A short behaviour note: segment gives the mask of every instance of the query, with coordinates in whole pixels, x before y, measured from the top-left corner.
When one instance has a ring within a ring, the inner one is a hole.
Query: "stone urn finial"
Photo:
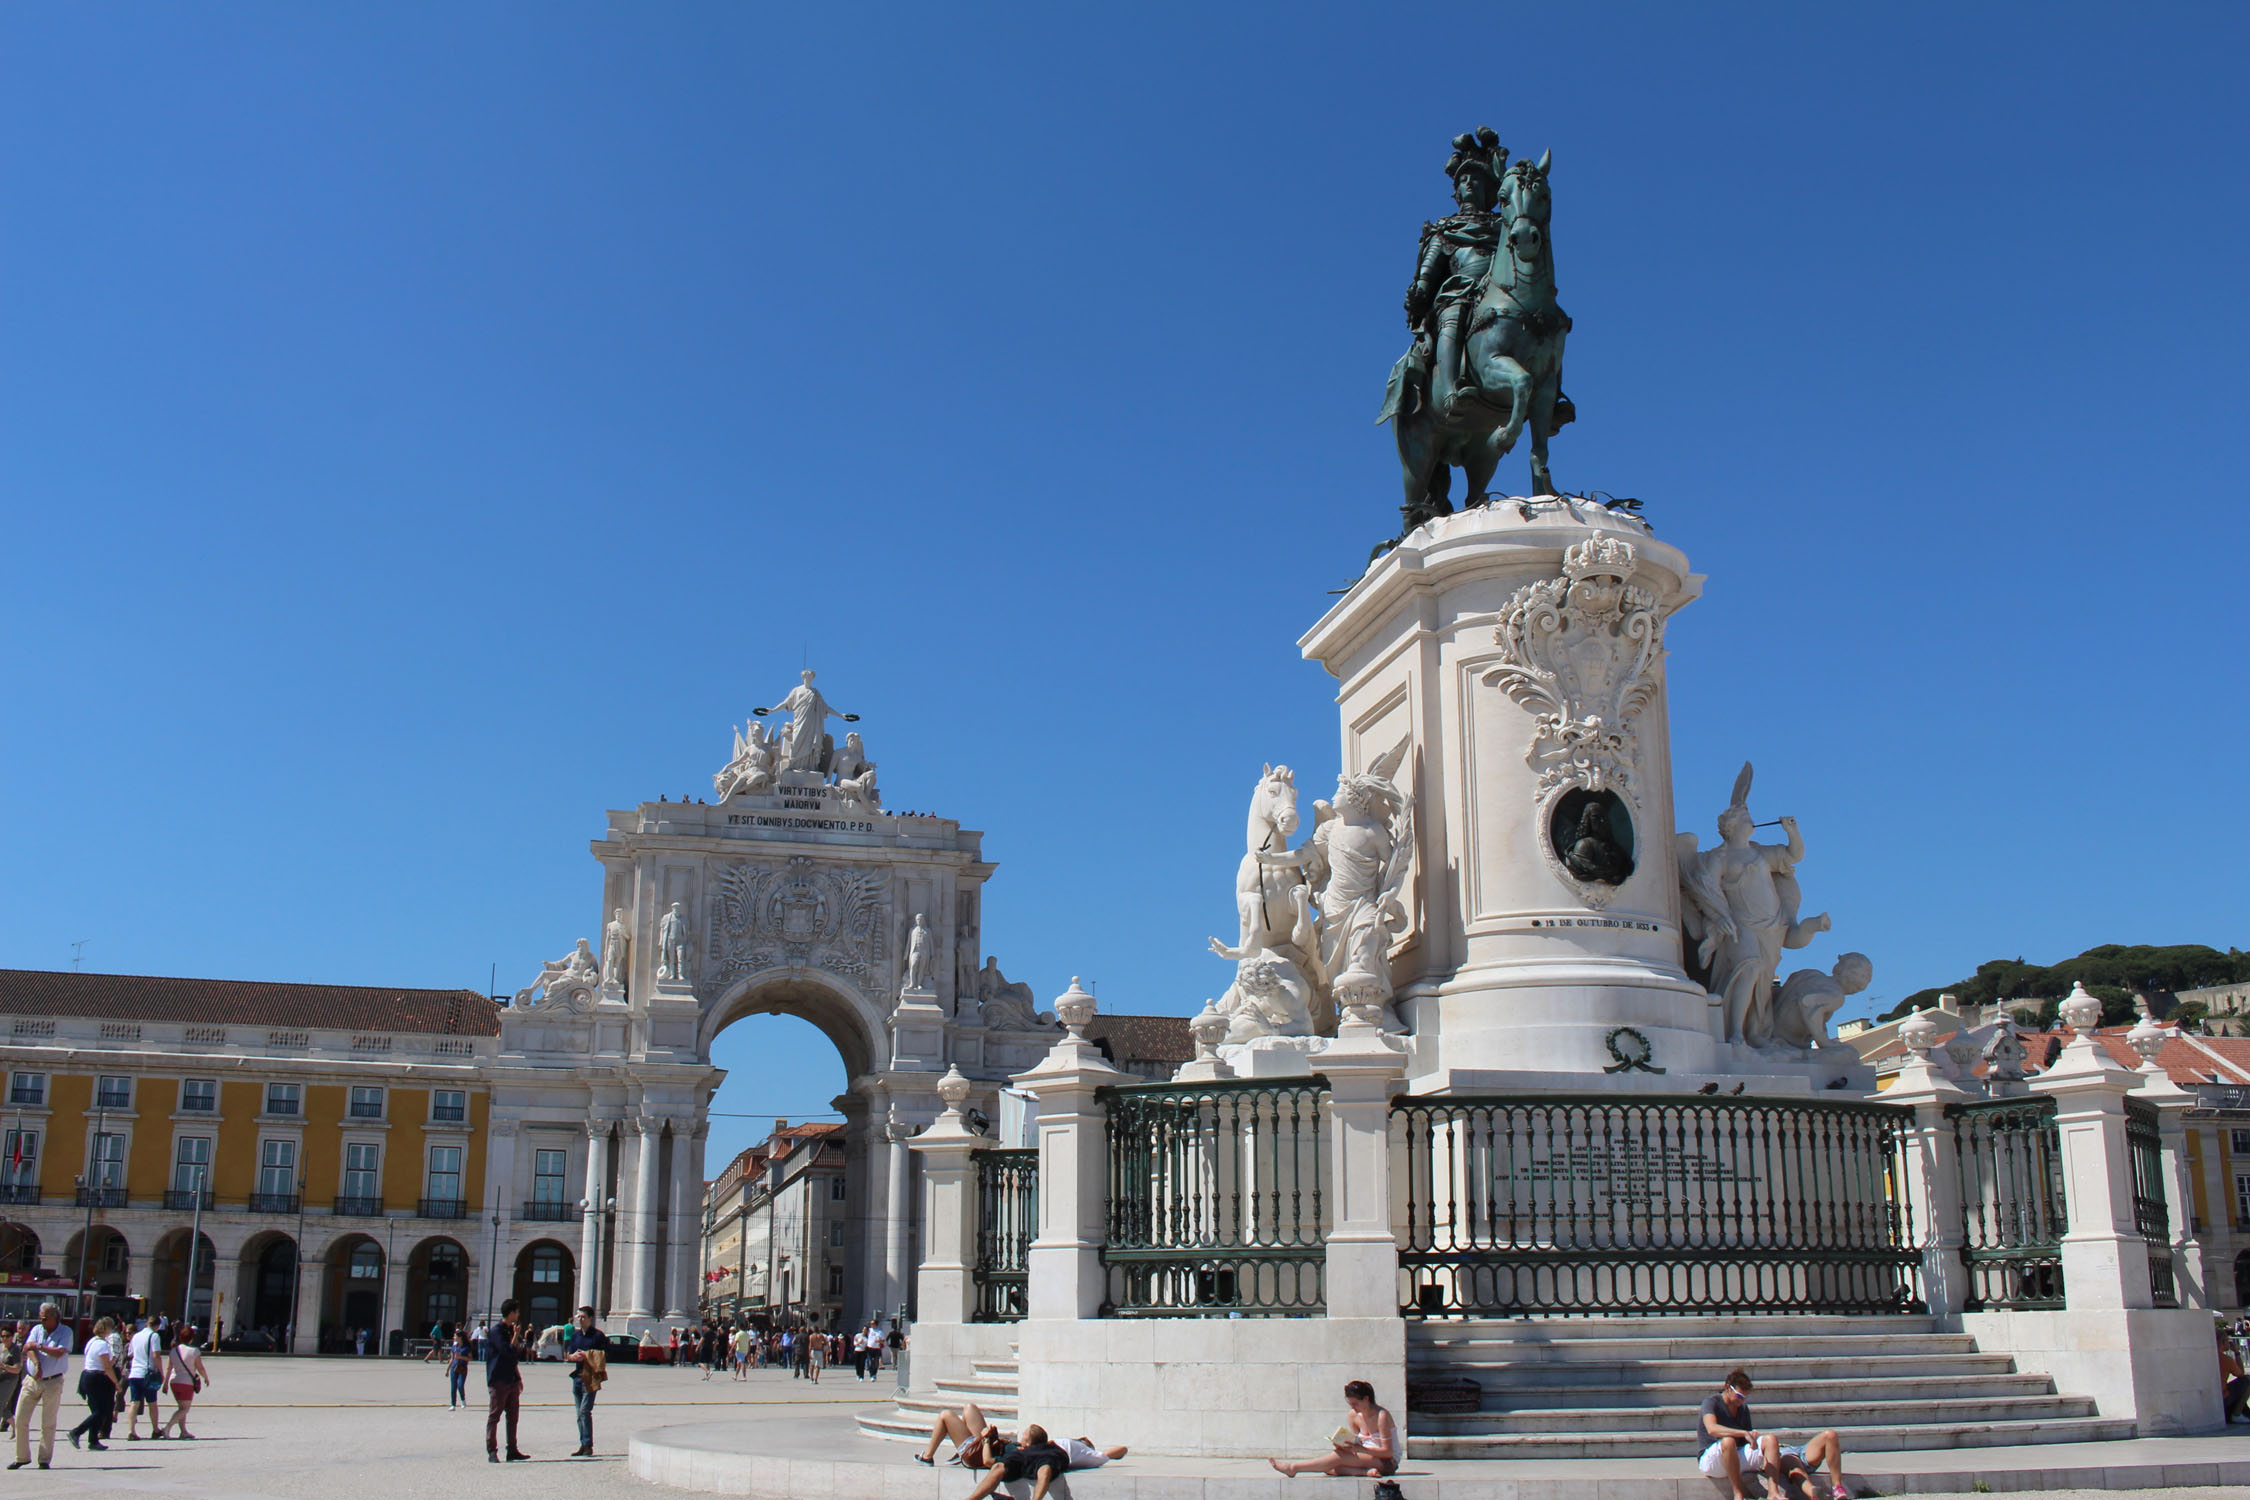
[[[1228,1020],[1217,1010],[1215,1000],[1207,1000],[1202,1012],[1190,1020],[1188,1029],[1197,1049],[1195,1061],[1208,1063],[1216,1060],[1216,1049],[1228,1031]]]
[[[1925,1009],[1915,1012],[1903,1022],[1898,1033],[1901,1043],[1919,1060],[1926,1060],[1936,1040],[1937,1026]]]
[[[1066,1028],[1071,1041],[1085,1042],[1085,1029],[1096,1013],[1096,1003],[1094,997],[1083,989],[1078,976],[1073,976],[1069,989],[1054,1002],[1054,1013]]]
[[[2157,1062],[2158,1055],[2171,1036],[2171,1031],[2145,1014],[2126,1035],[2127,1042],[2142,1060],[2141,1072],[2154,1073],[2162,1071]]]
[[[2082,981],[2074,983],[2073,990],[2060,1006],[2060,1017],[2076,1036],[2090,1036],[2099,1024],[2102,1012],[2102,1002],[2087,991]]]
[[[957,1065],[952,1065],[935,1087],[939,1095],[944,1101],[947,1116],[956,1119],[960,1118],[963,1104],[971,1091],[973,1085],[960,1071]]]
[[[1981,1057],[1981,1049],[1968,1030],[1964,1028],[1947,1041],[1943,1049],[1957,1079],[1965,1082],[1973,1078],[1975,1067]]]

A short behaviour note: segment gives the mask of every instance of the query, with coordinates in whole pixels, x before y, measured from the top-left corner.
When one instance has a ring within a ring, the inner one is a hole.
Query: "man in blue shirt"
[[[507,1433],[506,1461],[524,1461],[530,1456],[520,1450],[517,1442],[522,1378],[518,1367],[521,1351],[518,1341],[520,1305],[513,1297],[502,1303],[500,1320],[490,1326],[485,1339],[485,1360],[489,1398],[486,1438],[489,1462],[502,1462],[497,1440],[501,1421],[505,1417]]]
[[[573,1328],[563,1341],[564,1360],[570,1364],[580,1443],[572,1457],[593,1457],[593,1434],[592,1415],[598,1391],[606,1379],[607,1336],[595,1326],[594,1308],[582,1305],[577,1311]]]

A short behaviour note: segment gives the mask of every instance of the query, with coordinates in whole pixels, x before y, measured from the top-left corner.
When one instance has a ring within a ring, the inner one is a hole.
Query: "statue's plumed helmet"
[[[1454,138],[1452,151],[1445,168],[1446,174],[1457,182],[1464,173],[1477,173],[1496,186],[1507,163],[1508,151],[1499,142],[1496,132],[1489,127],[1481,127],[1473,133],[1465,133]]]

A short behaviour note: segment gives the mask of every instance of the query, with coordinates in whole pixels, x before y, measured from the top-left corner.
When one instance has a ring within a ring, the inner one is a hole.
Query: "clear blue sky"
[[[0,606],[1,965],[121,971],[411,985],[514,987],[596,924],[602,810],[707,789],[733,721],[784,690],[806,656],[864,728],[890,800],[987,830],[989,948],[1047,998],[1081,972],[1109,1007],[1188,1013],[1226,979],[1202,939],[1226,928],[1244,797],[1265,759],[1331,779],[1338,744],[1328,682],[1292,645],[1396,515],[1392,443],[1373,423],[1419,224],[1446,208],[1446,139],[1487,122],[1518,152],[1551,149],[1576,424],[1555,442],[1560,481],[1637,497],[1711,581],[1673,628],[1672,715],[1682,820],[1706,830],[1743,758],[1758,761],[1758,811],[1803,819],[1806,899],[1838,924],[1808,961],[1864,949],[1890,999],[2003,953],[2052,961],[2098,941],[2244,941],[2243,598],[2250,24],[2240,6],[1475,7],[1415,29],[1399,8],[13,5],[0,15],[0,472],[10,567]],[[732,1032],[725,1109],[801,1114],[824,1108],[842,1073],[808,1028],[776,1020]]]

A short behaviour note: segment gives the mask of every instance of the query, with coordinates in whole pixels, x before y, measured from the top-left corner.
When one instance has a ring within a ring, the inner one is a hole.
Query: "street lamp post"
[[[301,1305],[306,1179],[301,1176],[296,1184],[299,1203],[296,1241],[293,1247],[293,1277],[291,1311],[286,1340],[289,1352],[294,1353],[301,1314]]]
[[[395,1244],[395,1218],[387,1218],[386,1223],[385,1251],[378,1295],[378,1357],[387,1349],[387,1329],[382,1326],[387,1320],[387,1290]]]
[[[85,1200],[86,1211],[81,1239],[81,1251],[77,1281],[77,1304],[74,1315],[82,1319],[88,1318],[89,1308],[87,1273],[95,1208],[101,1194],[99,1165],[106,1120],[106,1105],[100,1093],[100,1079],[96,1078],[97,1115],[94,1133],[90,1143],[92,1156],[83,1175],[74,1180]]]
[[[193,1295],[200,1240],[200,1217],[208,1168],[198,1166],[194,1186],[195,1200],[191,1222],[191,1237],[187,1262],[186,1280],[182,1296],[181,1323],[193,1324]]]
[[[496,1209],[492,1217],[493,1233],[491,1256],[488,1265],[487,1311],[488,1319],[496,1313],[497,1306],[494,1300],[496,1280],[498,1249],[501,1228],[504,1222],[502,1213]]]

